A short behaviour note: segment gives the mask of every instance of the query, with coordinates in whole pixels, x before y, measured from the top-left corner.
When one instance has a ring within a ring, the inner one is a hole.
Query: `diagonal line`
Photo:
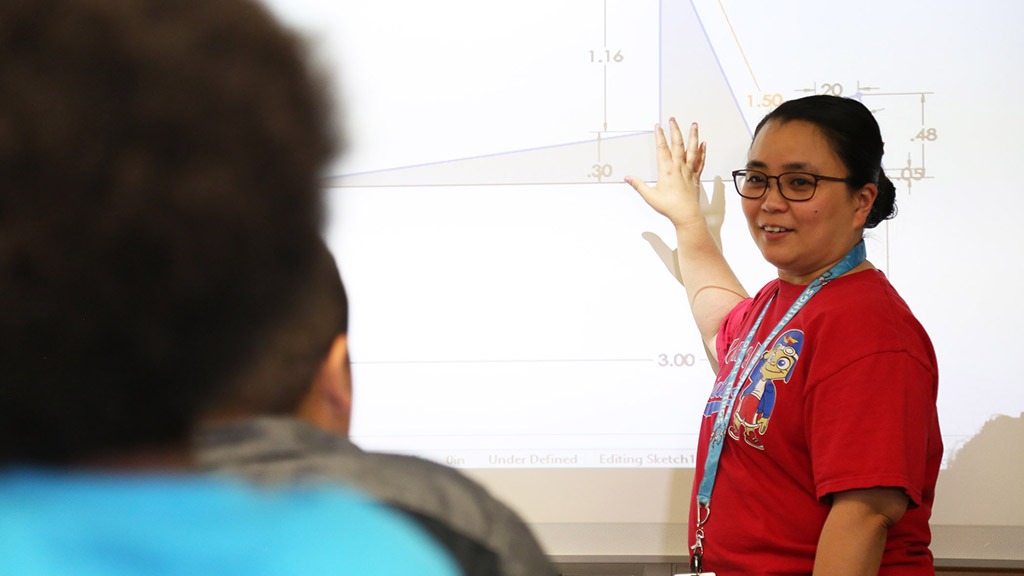
[[[738,49],[758,92],[762,91],[753,72],[733,27],[724,7],[721,0],[718,0],[718,4],[721,10]]]

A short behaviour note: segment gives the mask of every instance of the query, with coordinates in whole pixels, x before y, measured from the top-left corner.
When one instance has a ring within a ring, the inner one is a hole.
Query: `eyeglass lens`
[[[809,173],[795,172],[784,173],[777,176],[769,176],[762,172],[754,170],[742,170],[734,173],[734,182],[737,190],[741,196],[753,199],[762,197],[770,184],[770,180],[775,179],[783,197],[792,200],[805,200],[812,197],[816,189],[817,179],[815,175]]]

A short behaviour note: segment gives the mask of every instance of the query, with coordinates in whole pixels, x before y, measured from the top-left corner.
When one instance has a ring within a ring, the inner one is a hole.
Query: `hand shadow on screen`
[[[701,210],[713,239],[720,251],[722,250],[721,229],[724,222],[725,212],[725,187],[721,176],[716,176],[713,184],[711,200],[709,201],[703,187],[699,196]],[[643,238],[648,241],[656,254],[670,274],[681,284],[684,284],[679,270],[677,255],[678,249],[671,249],[666,242],[654,232],[647,231],[642,234]],[[705,343],[705,353],[712,366],[717,366],[714,356]]]
[[[699,198],[702,213],[714,240],[720,251],[722,250],[721,231],[725,215],[725,202],[724,183],[721,177],[715,176],[710,202],[702,188]],[[673,277],[682,285],[682,280],[679,271],[677,256],[677,249],[670,248],[668,244],[654,232],[647,231],[642,234],[643,238],[649,242],[655,253]]]
[[[1024,492],[1021,488],[1021,480],[1024,475],[1024,418],[1024,413],[1019,417],[998,415],[986,422],[979,433],[954,450],[946,469],[940,471],[931,521],[935,524],[988,526],[993,525],[1019,526],[1024,518]]]

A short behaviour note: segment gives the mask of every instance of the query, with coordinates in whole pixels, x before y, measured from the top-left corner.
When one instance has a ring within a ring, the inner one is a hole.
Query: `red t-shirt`
[[[690,545],[694,542],[697,491],[702,477],[707,445],[727,379],[741,344],[765,304],[775,294],[743,363],[756,363],[736,395],[711,500],[711,515],[705,527],[704,568],[721,574],[811,574],[819,536],[830,507],[830,493],[883,486],[903,488],[911,502],[903,518],[889,530],[880,574],[934,574],[928,525],[942,450],[936,407],[937,369],[934,350],[926,333],[883,274],[873,270],[845,275],[825,285],[755,358],[755,351],[806,287],[775,280],[733,309],[723,322],[717,341],[719,376],[703,415],[690,516]]]

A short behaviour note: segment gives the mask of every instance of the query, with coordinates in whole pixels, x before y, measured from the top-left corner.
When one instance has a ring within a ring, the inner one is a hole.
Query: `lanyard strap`
[[[698,529],[706,521],[720,457],[732,406],[738,391],[752,370],[756,362],[747,362],[741,376],[739,372],[752,340],[760,325],[770,304],[774,299],[774,294],[762,309],[758,317],[743,341],[739,354],[726,380],[725,393],[717,413],[712,435],[709,441],[703,476],[698,490],[697,501],[700,508],[706,509],[704,514],[698,509]],[[857,267],[866,257],[866,249],[862,239],[842,260],[808,285],[767,337],[759,344],[753,357],[759,357],[767,346],[799,311],[825,284]]]

